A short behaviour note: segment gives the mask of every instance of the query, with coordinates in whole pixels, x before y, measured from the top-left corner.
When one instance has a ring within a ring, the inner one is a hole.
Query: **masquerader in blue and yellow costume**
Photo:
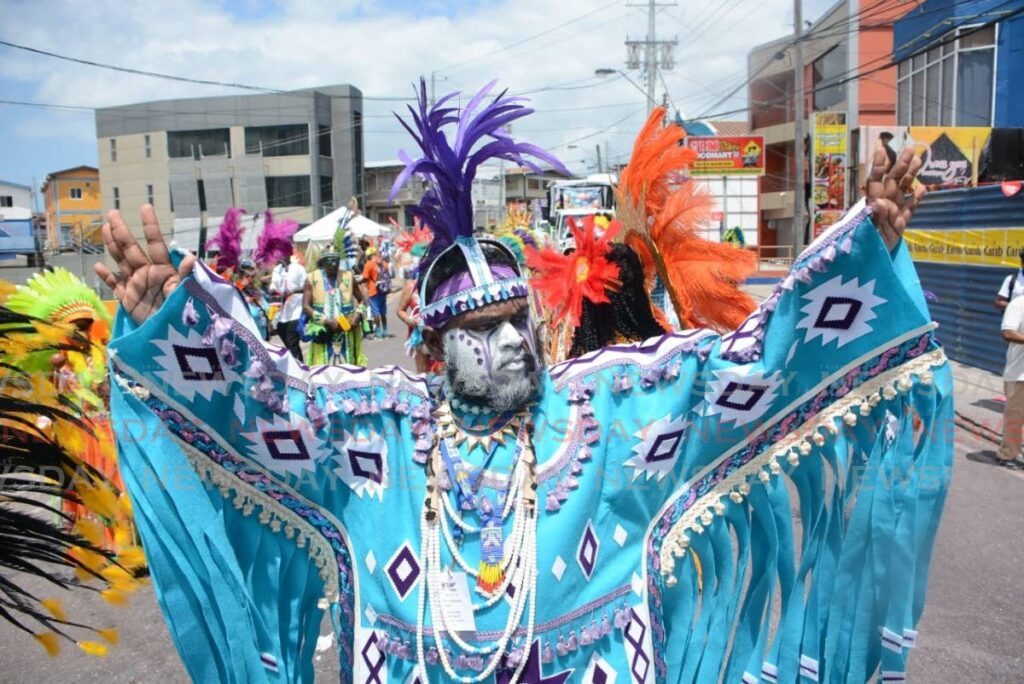
[[[430,184],[418,211],[436,235],[419,277],[425,343],[446,364],[444,376],[433,380],[395,368],[304,367],[282,349],[263,343],[231,288],[190,256],[168,254],[150,209],[143,209],[148,255],[115,211],[104,233],[123,278],[98,268],[126,307],[111,349],[125,478],[134,499],[164,614],[188,671],[197,682],[310,681],[322,609],[331,614],[343,682],[709,682],[902,680],[916,636],[930,554],[950,474],[951,385],[948,369],[901,233],[920,196],[903,197],[916,171],[909,149],[883,179],[881,168],[869,182],[869,195],[800,256],[782,285],[731,334],[696,329],[602,349],[550,368],[542,367],[524,280],[511,252],[496,242],[472,238],[471,182],[474,170],[487,158],[562,166],[539,148],[511,140],[502,128],[531,110],[486,88],[455,109],[451,95],[430,106],[422,83],[411,129],[422,149],[397,182],[418,174]]]

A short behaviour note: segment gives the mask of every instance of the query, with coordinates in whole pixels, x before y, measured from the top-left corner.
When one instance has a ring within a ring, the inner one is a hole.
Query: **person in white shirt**
[[[1024,294],[1024,251],[1021,254],[1021,269],[1005,278],[996,297],[995,302],[996,307],[1001,310],[1005,309],[1010,301]]]
[[[1002,322],[1002,339],[1008,343],[1005,368],[1003,375],[1006,399],[1003,420],[1003,437],[997,460],[1003,465],[1017,469],[1024,468],[1024,463],[1020,458],[1024,425],[1024,296],[1011,299],[1004,312]]]
[[[298,326],[300,317],[302,313],[303,294],[305,287],[307,276],[305,268],[299,263],[297,258],[293,255],[288,263],[281,262],[275,267],[272,278],[271,291],[280,293],[282,302],[280,310],[277,316],[277,334],[281,339],[282,343],[297,360],[302,361],[302,355]]]

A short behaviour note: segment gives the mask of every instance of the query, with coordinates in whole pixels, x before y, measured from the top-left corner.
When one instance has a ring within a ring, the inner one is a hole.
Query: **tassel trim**
[[[915,375],[921,386],[933,383],[932,368],[946,364],[945,352],[939,349],[920,356],[867,381],[794,430],[790,434],[726,477],[709,492],[693,503],[672,526],[665,536],[659,551],[660,572],[668,587],[676,586],[675,560],[687,554],[691,533],[700,534],[726,511],[723,499],[727,496],[732,503],[740,504],[751,491],[751,484],[770,484],[772,478],[782,474],[782,460],[795,467],[817,447],[825,446],[827,435],[836,435],[843,426],[854,427],[860,417],[869,415],[884,400],[894,399],[899,393],[907,393],[913,388]]]

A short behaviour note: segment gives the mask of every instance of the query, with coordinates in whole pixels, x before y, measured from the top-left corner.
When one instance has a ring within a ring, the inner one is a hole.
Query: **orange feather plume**
[[[754,310],[755,302],[738,288],[756,267],[756,254],[727,244],[712,242],[699,237],[698,230],[710,221],[713,204],[708,192],[687,179],[684,174],[696,158],[696,151],[680,145],[686,131],[676,124],[663,126],[664,108],[657,108],[652,113],[636,139],[631,159],[622,174],[618,190],[619,216],[626,225],[625,241],[640,257],[650,286],[658,274],[665,280],[681,323],[688,327],[709,327],[722,331],[734,329]]]

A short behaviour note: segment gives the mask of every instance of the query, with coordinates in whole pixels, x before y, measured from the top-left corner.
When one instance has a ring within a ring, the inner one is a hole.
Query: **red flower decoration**
[[[607,258],[612,239],[622,225],[614,220],[599,234],[595,226],[594,216],[586,216],[580,225],[573,219],[569,218],[569,226],[575,240],[576,250],[568,254],[562,254],[555,248],[540,250],[530,247],[526,248],[527,263],[533,274],[530,280],[531,286],[540,296],[546,308],[553,310],[553,320],[559,321],[567,317],[573,326],[579,324],[582,311],[582,303],[584,298],[594,303],[609,303],[608,292],[614,292],[621,286],[619,266]]]

